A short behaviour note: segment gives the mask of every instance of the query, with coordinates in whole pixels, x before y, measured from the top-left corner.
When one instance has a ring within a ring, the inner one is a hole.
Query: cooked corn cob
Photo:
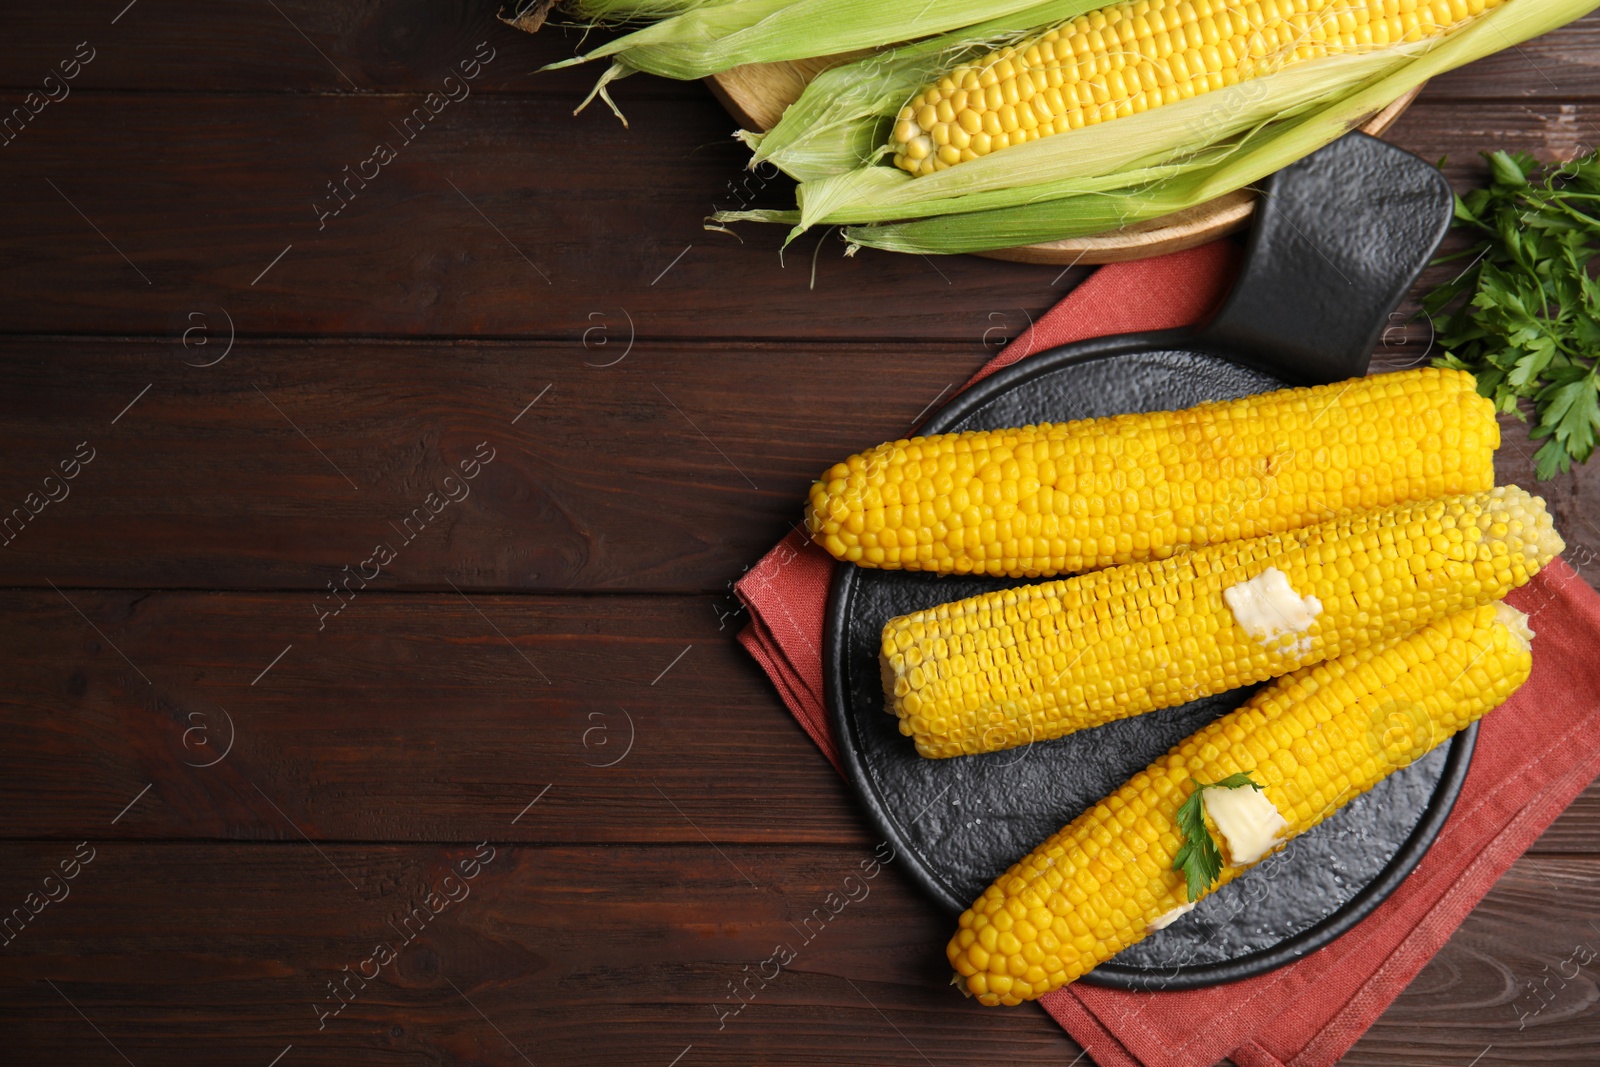
[[[1069,983],[1188,908],[1186,879],[1171,868],[1182,842],[1174,813],[1199,782],[1216,782],[1238,772],[1249,773],[1282,823],[1268,849],[1312,827],[1399,767],[1406,765],[1506,700],[1529,677],[1531,657],[1526,615],[1498,603],[1450,616],[1416,632],[1280,678],[1237,710],[1211,723],[1054,835],[1006,872],[964,913],[946,950],[961,986],[985,1004],[1017,1004]],[[1208,826],[1225,837],[1220,887],[1261,857],[1258,843],[1241,858],[1225,826],[1211,817],[1210,790],[1206,795]]]
[[[832,467],[811,489],[806,521],[811,536],[836,558],[878,568],[1013,576],[1054,574],[1167,556],[1181,548],[1261,535],[1321,522],[1343,512],[1491,488],[1499,431],[1491,401],[1479,396],[1470,373],[1430,368],[1200,405],[1191,409],[924,437],[887,443]]]
[[[1496,599],[1524,583],[1564,548],[1541,499],[1512,486],[1360,513],[1310,528],[1216,545],[1159,561],[1121,566],[1065,579],[989,593],[892,619],[884,627],[880,659],[890,707],[923,756],[939,758],[1014,747],[1254,683],[1406,633],[1433,621]]]
[[[1132,114],[1265,75],[1300,61],[1365,51],[1441,36],[1502,0],[1139,0],[1106,6],[953,69],[917,94],[899,112],[889,140],[896,166],[915,175],[927,174],[1014,145]]]

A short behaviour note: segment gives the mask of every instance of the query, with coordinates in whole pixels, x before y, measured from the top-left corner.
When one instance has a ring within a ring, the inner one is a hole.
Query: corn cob
[[[1448,615],[1500,598],[1529,579],[1564,547],[1540,499],[1512,486],[1360,513],[1311,528],[1216,545],[1159,561],[1126,565],[1065,579],[989,593],[889,620],[884,628],[880,658],[889,705],[923,757],[940,758],[1014,747],[1251,684],[1406,633]]]
[[[1280,843],[1311,828],[1399,767],[1405,766],[1506,700],[1529,677],[1531,654],[1526,615],[1497,603],[1450,616],[1413,633],[1283,677],[1238,709],[1208,725],[1051,837],[1006,872],[963,914],[946,951],[962,989],[988,1004],[1017,1004],[1065,985],[1144,936],[1189,902],[1185,878],[1171,868],[1182,842],[1174,813],[1199,782],[1215,782],[1239,772],[1249,773],[1282,821]],[[1254,861],[1224,865],[1217,887],[1244,871]],[[1228,840],[1225,860],[1237,859]]]
[[[811,489],[806,523],[812,537],[838,559],[878,568],[1013,576],[1056,574],[1167,556],[1181,548],[1261,535],[1320,522],[1344,512],[1491,488],[1499,431],[1491,401],[1479,396],[1470,373],[1429,368],[1309,388],[1290,389],[1182,410],[922,437],[888,443],[832,467]]]
[[[1501,0],[1139,0],[1103,7],[953,69],[917,94],[899,112],[889,140],[896,166],[914,175],[929,174],[1010,146],[1144,111],[1267,74],[1306,60],[1365,51],[1442,36]]]

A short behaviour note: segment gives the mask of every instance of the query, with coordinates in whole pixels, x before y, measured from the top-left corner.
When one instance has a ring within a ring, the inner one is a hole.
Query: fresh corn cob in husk
[[[814,82],[768,135],[746,139],[756,147],[755,162],[769,161],[800,180],[796,210],[719,211],[711,226],[747,220],[790,224],[791,238],[810,226],[843,224],[850,245],[926,253],[981,251],[1097,233],[1187,209],[1256,182],[1347,132],[1431,77],[1556,28],[1594,9],[1597,0],[1506,0],[1433,37],[1281,63],[1258,59],[1259,76],[1095,124],[1029,142],[983,156],[915,178],[885,159],[901,111],[951,69],[1012,46],[1093,9],[1066,4],[1020,32],[1005,19],[879,53],[826,72]]]
[[[1017,1004],[1069,983],[1181,913],[1190,904],[1186,878],[1172,868],[1183,842],[1175,811],[1196,787],[1243,772],[1259,785],[1270,809],[1261,824],[1277,833],[1229,835],[1211,789],[1204,796],[1208,827],[1225,839],[1220,887],[1281,842],[1309,829],[1399,767],[1405,766],[1503,702],[1527,679],[1531,669],[1530,632],[1523,614],[1499,603],[1453,615],[1413,633],[1280,678],[1237,710],[1211,723],[1050,838],[1001,876],[963,915],[946,951],[962,989],[986,1004]],[[1251,794],[1249,786],[1226,792]]]
[[[880,660],[888,704],[922,756],[936,758],[993,751],[1049,738],[1258,682],[1404,634],[1446,616],[1497,599],[1526,582],[1564,548],[1541,499],[1512,486],[1356,514],[1317,526],[1212,546],[1157,561],[1124,565],[1065,579],[989,593],[892,619],[884,626]]]
[[[1307,526],[1349,511],[1488,489],[1493,486],[1493,453],[1500,440],[1492,402],[1478,395],[1471,374],[1430,368],[1200,405],[1184,411],[1119,416],[995,431],[971,431],[894,441],[835,465],[812,487],[806,521],[811,537],[838,559],[876,568],[1012,576],[1049,575],[1168,556],[1179,549]]]
[[[890,140],[896,166],[912,174],[927,174],[1013,145],[1126,116],[1254,78],[1298,62],[1422,40],[1445,33],[1503,0],[1139,0],[1110,5],[954,68],[911,99],[898,114]]]

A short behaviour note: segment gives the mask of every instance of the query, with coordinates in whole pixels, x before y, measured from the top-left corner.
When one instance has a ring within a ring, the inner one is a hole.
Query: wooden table
[[[809,479],[835,458],[899,433],[1087,272],[864,252],[847,260],[834,237],[803,237],[780,262],[778,229],[747,226],[735,238],[700,228],[713,205],[782,203],[786,188],[745,174],[729,121],[702,86],[635,77],[613,88],[632,127],[597,108],[568,114],[599,69],[531,74],[575,46],[574,34],[521,35],[494,22],[491,1],[99,0],[11,7],[0,19],[8,108],[49,89],[0,150],[0,508],[39,508],[6,530],[0,562],[4,698],[0,705],[0,914],[40,902],[0,947],[0,1062],[29,1064],[604,1063],[639,1065],[1073,1063],[1078,1050],[1040,1010],[982,1010],[942,986],[946,921],[892,866],[736,1018],[731,991],[874,847],[873,831],[733,636],[743,622],[729,584],[794,522]],[[1429,1065],[1594,1064],[1600,1039],[1595,967],[1570,962],[1600,940],[1600,790],[1591,789],[1510,872],[1345,1061]],[[1504,145],[1560,158],[1592,143],[1600,116],[1600,18],[1435,81],[1393,134],[1466,187],[1483,174],[1476,150]],[[1570,544],[1600,548],[1600,464],[1542,486]],[[1508,423],[1501,478],[1530,484],[1525,431]],[[1391,335],[1381,365],[1414,363],[1424,352],[1416,329]]]

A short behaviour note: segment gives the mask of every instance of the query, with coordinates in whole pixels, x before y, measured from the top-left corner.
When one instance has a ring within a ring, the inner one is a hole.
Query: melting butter
[[[1301,597],[1290,584],[1287,575],[1276,567],[1269,567],[1256,577],[1229,587],[1223,591],[1223,598],[1238,623],[1251,637],[1265,645],[1276,646],[1284,644],[1286,639],[1306,632],[1323,609],[1321,602],[1314,596]],[[1309,650],[1309,638],[1294,643],[1293,650],[1298,653]]]
[[[1282,838],[1289,825],[1264,792],[1247,785],[1232,789],[1208,788],[1203,792],[1202,804],[1224,840],[1230,866],[1241,866],[1256,862],[1268,853]]]
[[[1153,932],[1161,930],[1169,926],[1179,918],[1193,910],[1198,902],[1190,902],[1175,907],[1166,912],[1147,925],[1147,932]]]

